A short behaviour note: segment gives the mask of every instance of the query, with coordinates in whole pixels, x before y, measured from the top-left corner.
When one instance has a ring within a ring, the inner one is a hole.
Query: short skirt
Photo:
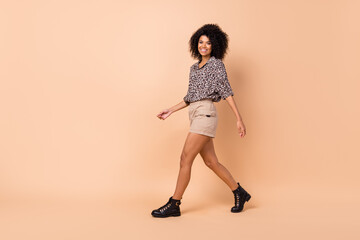
[[[190,132],[196,133],[208,136],[214,138],[216,133],[217,126],[218,120],[218,116],[217,111],[215,105],[211,99],[203,99],[198,101],[189,103],[189,108]]]

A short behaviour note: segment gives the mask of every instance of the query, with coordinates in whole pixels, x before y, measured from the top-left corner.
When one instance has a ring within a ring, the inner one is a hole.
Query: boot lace
[[[171,203],[167,203],[169,204],[166,204],[160,208],[160,212],[162,213],[171,206]]]
[[[239,207],[241,202],[245,202],[244,201],[245,194],[241,194],[240,192],[236,192],[234,195],[235,201],[235,206],[238,207]]]

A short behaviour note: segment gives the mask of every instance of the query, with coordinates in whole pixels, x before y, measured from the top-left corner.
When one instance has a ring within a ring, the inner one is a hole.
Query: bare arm
[[[234,113],[236,117],[237,121],[242,121],[242,118],[238,110],[236,103],[234,99],[234,96],[230,96],[226,98],[226,100],[230,107]]]
[[[158,118],[162,120],[164,120],[168,117],[173,113],[184,108],[188,106],[189,105],[185,103],[183,99],[181,102],[175,105],[168,109],[166,109],[162,111],[158,114],[157,115]]]
[[[185,103],[183,99],[181,102],[175,105],[169,109],[172,113],[182,109],[188,106],[189,105]]]
[[[233,96],[230,96],[226,98],[226,100],[228,103],[230,107],[234,113],[236,117],[237,121],[237,126],[238,132],[241,137],[244,137],[246,134],[246,129],[241,116],[239,112],[235,101]]]

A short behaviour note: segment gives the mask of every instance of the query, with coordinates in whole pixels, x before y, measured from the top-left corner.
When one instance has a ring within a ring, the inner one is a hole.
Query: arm
[[[184,108],[188,106],[188,103],[187,105],[183,99],[181,102],[177,104],[170,108],[169,109],[171,113],[173,113]]]
[[[186,104],[184,100],[179,103],[175,105],[168,109],[166,109],[162,111],[158,114],[157,113],[157,117],[161,120],[165,120],[168,117],[173,113],[186,107],[190,104]]]
[[[244,137],[246,133],[246,129],[241,116],[237,108],[237,106],[234,99],[234,94],[228,80],[227,74],[224,63],[220,61],[219,67],[217,70],[217,76],[218,90],[220,95],[222,99],[226,100],[230,106],[236,117],[237,121],[236,123],[239,135],[242,137]]]
[[[236,117],[237,121],[242,121],[242,118],[239,112],[233,96],[230,95],[230,96],[225,99],[228,103],[230,107],[234,113]]]
[[[190,103],[187,98],[189,91],[184,98],[183,97],[182,101],[177,104],[173,106],[168,109],[166,109],[160,112],[157,116],[160,120],[164,120],[168,117],[173,113],[186,107],[189,106]],[[190,75],[191,73],[191,66],[190,68]],[[189,89],[191,85],[190,86],[190,81],[189,84]]]
[[[237,126],[238,132],[241,137],[244,137],[246,134],[246,128],[244,124],[241,116],[239,112],[233,96],[232,97],[231,95],[226,98],[225,99],[234,113],[236,117],[237,121]]]

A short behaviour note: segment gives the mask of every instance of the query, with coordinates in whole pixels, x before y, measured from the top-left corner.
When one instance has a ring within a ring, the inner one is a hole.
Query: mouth
[[[207,52],[207,49],[200,49],[200,52],[204,53]]]

